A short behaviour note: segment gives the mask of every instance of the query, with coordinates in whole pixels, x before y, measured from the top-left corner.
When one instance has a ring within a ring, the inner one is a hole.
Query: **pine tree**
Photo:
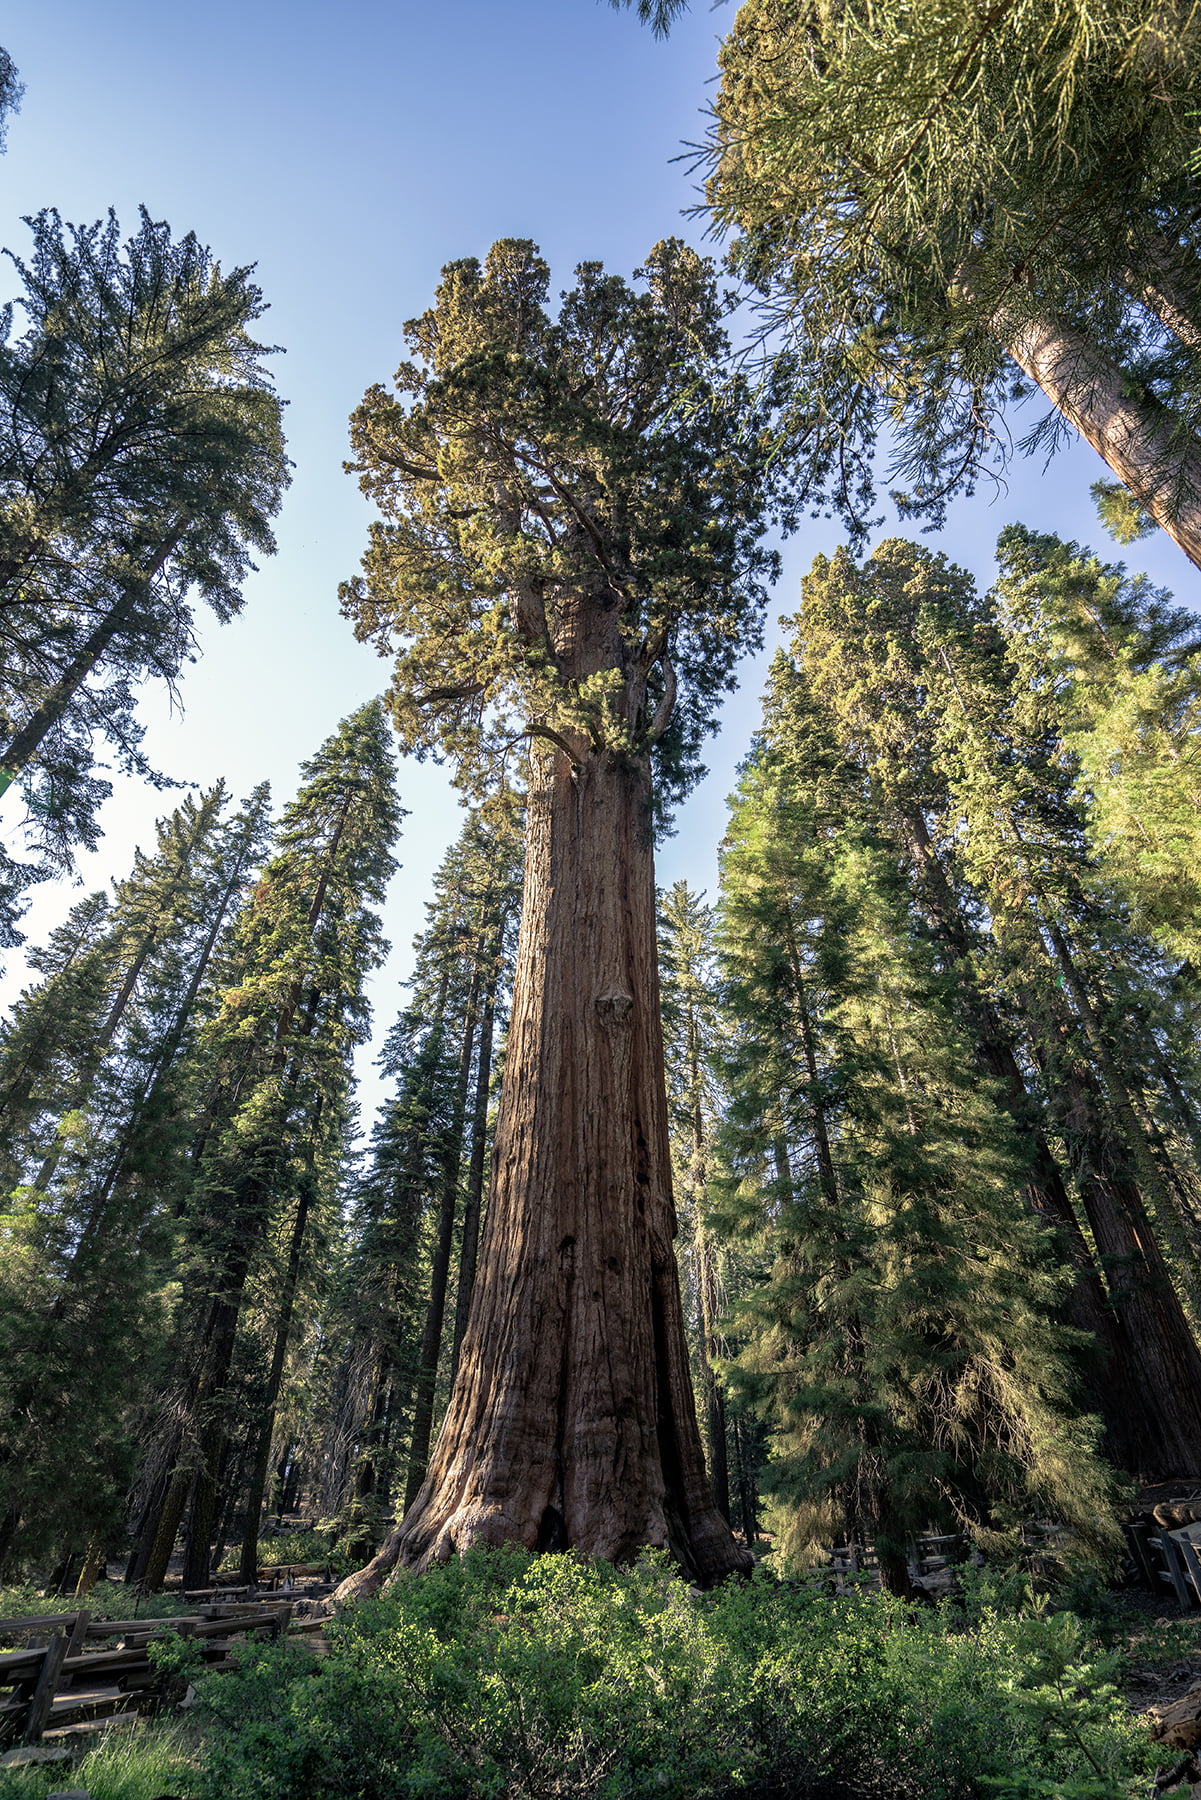
[[[1076,429],[1104,459],[1137,508],[1166,529],[1195,564],[1201,561],[1201,314],[1197,299],[1197,220],[1190,168],[1197,155],[1196,17],[1148,5],[1022,0],[988,9],[940,0],[860,9],[783,0],[749,0],[725,44],[711,140],[701,157],[710,174],[708,197],[718,226],[736,228],[735,264],[763,299],[766,334],[810,435],[805,494],[814,505],[830,500],[859,539],[870,529],[877,443],[888,437],[901,511],[941,518],[948,501],[1009,450],[998,416],[1014,396],[1042,390],[1053,410],[1020,444],[1046,450]]]
[[[1196,1343],[1157,1240],[1164,1239],[1187,1291],[1192,1258],[1154,1138],[1140,1114],[1155,1043],[1146,1022],[1156,1003],[1154,983],[1115,906],[1101,903],[1090,864],[1082,804],[1073,792],[1071,766],[1059,754],[1062,721],[1056,689],[1039,681],[1028,645],[1005,634],[964,573],[929,552],[894,539],[858,568],[847,554],[817,562],[805,585],[798,640],[811,688],[835,720],[840,745],[870,784],[874,807],[904,848],[930,927],[957,968],[962,999],[982,1063],[1002,1082],[1008,1108],[1034,1152],[1030,1198],[1058,1234],[1064,1259],[1078,1267],[1073,1316],[1095,1335],[1106,1366],[1094,1384],[1119,1462],[1154,1478],[1192,1468],[1199,1452],[1196,1409],[1201,1389]],[[1088,1221],[1092,1249],[1082,1240],[1068,1184]]]
[[[394,864],[390,851],[403,815],[396,798],[382,706],[376,701],[350,717],[303,768],[300,792],[284,811],[271,856],[239,915],[213,977],[218,1003],[197,1040],[193,1078],[197,1092],[184,1273],[185,1297],[173,1382],[163,1407],[148,1502],[143,1511],[137,1573],[149,1588],[160,1584],[190,1496],[184,1581],[195,1588],[206,1585],[219,1517],[220,1486],[236,1424],[242,1424],[241,1465],[250,1503],[242,1555],[255,1561],[273,1423],[307,1237],[341,1184],[353,1051],[367,1031],[363,982],[384,953],[375,912]],[[274,1253],[282,1260],[265,1375],[249,1395],[249,1416],[235,1420],[235,1360],[251,1271]]]
[[[1201,790],[1192,765],[1201,724],[1201,646],[1195,617],[1141,576],[1128,576],[1122,564],[1106,564],[1079,546],[1014,525],[1003,532],[997,549],[1001,572],[996,595],[1009,627],[1027,639],[1063,714],[1063,748],[1078,760],[1077,786],[1087,797],[1088,840],[1107,882],[1118,889],[1136,928],[1201,967]]]
[[[757,638],[768,555],[757,545],[770,487],[765,438],[740,386],[724,381],[720,304],[710,267],[677,242],[655,248],[636,288],[585,263],[555,319],[545,312],[549,272],[528,241],[501,241],[487,259],[448,265],[432,309],[407,328],[414,359],[398,374],[399,400],[373,388],[353,420],[363,490],[380,505],[362,578],[344,591],[359,636],[400,652],[390,700],[405,748],[441,746],[476,784],[523,739],[530,740],[523,919],[488,1217],[456,1381],[427,1479],[401,1529],[346,1593],[369,1590],[399,1561],[416,1567],[475,1540],[562,1544],[618,1560],[659,1543],[704,1582],[745,1564],[708,1490],[689,1375],[675,1263],[655,959],[651,764],[657,761],[662,799],[695,778],[697,746],[740,652]]]
[[[287,479],[278,400],[261,367],[265,350],[249,334],[264,305],[247,268],[223,273],[193,235],[174,242],[167,226],[143,215],[140,230],[123,244],[115,216],[88,228],[68,227],[49,209],[29,221],[35,239],[32,260],[12,259],[23,284],[24,335],[12,340],[9,308],[0,355],[0,793],[17,780],[25,794],[33,839],[62,865],[78,842],[95,843],[95,809],[110,789],[94,775],[94,738],[107,738],[123,766],[149,775],[133,710],[138,685],[151,675],[174,682],[193,650],[191,594],[198,594],[224,621],[239,609],[252,554],[274,550],[270,522]]]
[[[83,902],[37,962],[49,972],[41,987],[24,996],[9,1027],[4,1066],[6,1145],[14,1195],[7,1220],[4,1370],[7,1428],[0,1446],[0,1486],[7,1555],[35,1555],[47,1548],[77,1550],[116,1518],[135,1459],[133,1408],[148,1397],[167,1329],[173,1208],[179,1207],[183,1149],[178,1068],[183,1046],[195,1028],[196,1000],[222,907],[246,877],[247,848],[260,830],[265,796],[258,794],[239,818],[223,825],[224,793],[220,786],[195,804],[190,800],[159,824],[154,855],[137,854],[132,875],[116,884],[112,905]]]
[[[1090,1421],[1079,1419],[1071,1372],[1072,1335],[1053,1321],[1058,1282],[1036,1223],[1023,1206],[1021,1150],[992,1086],[978,1077],[955,1015],[953,986],[939,970],[894,849],[873,830],[857,782],[829,782],[829,745],[809,764],[815,733],[794,737],[795,711],[770,704],[762,745],[746,771],[723,855],[722,939],[736,1029],[743,1033],[728,1151],[737,1188],[730,1210],[755,1223],[775,1261],[742,1309],[750,1341],[737,1362],[738,1377],[773,1427],[771,1480],[784,1559],[836,1534],[875,1541],[887,1584],[904,1593],[913,1537],[941,1522],[997,1547],[1028,1510],[1048,1506],[1092,1541],[1111,1549],[1106,1475],[1092,1453]]]

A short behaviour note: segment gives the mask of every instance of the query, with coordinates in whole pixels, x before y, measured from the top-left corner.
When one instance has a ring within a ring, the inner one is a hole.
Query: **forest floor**
[[[1107,1592],[1098,1631],[1105,1644],[1121,1654],[1123,1662],[1123,1692],[1132,1711],[1141,1715],[1151,1708],[1173,1703],[1201,1680],[1201,1610],[1186,1612],[1165,1597],[1138,1586]]]

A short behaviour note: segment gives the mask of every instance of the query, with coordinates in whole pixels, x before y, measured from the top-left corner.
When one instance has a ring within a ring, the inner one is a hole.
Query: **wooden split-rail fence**
[[[47,1733],[90,1728],[102,1720],[106,1725],[134,1720],[144,1705],[157,1701],[162,1692],[162,1674],[150,1660],[149,1647],[175,1633],[196,1643],[205,1672],[231,1668],[230,1648],[234,1639],[277,1638],[287,1630],[293,1612],[291,1599],[204,1605],[188,1616],[117,1621],[95,1619],[86,1611],[0,1621],[0,1643],[25,1638],[24,1646],[0,1651],[0,1747],[37,1744]]]

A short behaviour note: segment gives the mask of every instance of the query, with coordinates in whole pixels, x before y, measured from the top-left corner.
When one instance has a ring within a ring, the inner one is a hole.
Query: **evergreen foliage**
[[[478,787],[522,735],[557,741],[578,730],[596,746],[633,754],[661,742],[659,783],[665,796],[685,792],[698,773],[697,752],[738,657],[759,642],[765,577],[776,561],[758,540],[768,512],[790,513],[780,469],[745,385],[727,375],[721,301],[711,265],[675,239],[654,247],[634,288],[596,263],[582,263],[555,319],[545,311],[550,273],[530,241],[501,240],[485,260],[467,259],[446,266],[433,309],[405,326],[412,357],[396,374],[397,399],[380,386],[370,389],[351,424],[361,488],[379,509],[361,577],[343,587],[343,605],[360,639],[399,653],[389,701],[403,748],[449,754],[468,785]],[[622,650],[582,676],[564,673],[574,653],[563,635],[579,594],[601,619],[617,617]]]
[[[1104,1541],[1107,1479],[1092,1453],[1090,1421],[1075,1416],[1070,1337],[1053,1319],[1058,1287],[1041,1236],[1024,1203],[1022,1158],[1010,1121],[979,1076],[898,861],[848,778],[830,780],[830,737],[810,762],[813,717],[803,695],[793,729],[794,669],[776,668],[761,749],[745,774],[723,859],[722,943],[736,1028],[735,1100],[726,1147],[737,1183],[730,1205],[745,1229],[757,1219],[771,1268],[742,1305],[749,1342],[737,1361],[738,1377],[774,1427],[771,1485],[784,1500],[775,1518],[785,1559],[831,1539],[874,1540],[887,1581],[903,1593],[912,1539],[935,1525],[966,1531],[995,1549],[1029,1512],[1048,1507],[1089,1539]]]
[[[752,0],[742,8],[721,54],[723,78],[709,144],[701,150],[715,222],[738,230],[733,261],[762,299],[764,336],[810,444],[802,491],[815,508],[831,505],[859,541],[871,530],[878,446],[887,450],[900,511],[942,519],[948,501],[1009,455],[1010,434],[998,417],[1011,399],[1043,386],[1053,408],[1018,444],[1049,451],[1074,423],[1161,525],[1179,521],[1182,546],[1196,560],[1198,378],[1197,227],[1188,169],[1196,155],[1196,16],[1132,0],[1009,0],[986,11],[955,0],[851,8],[789,0]]]
[[[261,839],[266,794],[260,792],[233,822],[221,821],[227,797],[219,786],[197,804],[189,800],[159,824],[155,854],[137,853],[132,875],[116,885],[111,905],[96,895],[81,903],[38,962],[46,978],[18,1002],[0,1054],[8,1202],[4,1214],[3,1302],[0,1319],[6,1425],[0,1443],[0,1511],[6,1556],[33,1556],[55,1546],[77,1551],[116,1522],[136,1462],[132,1410],[158,1378],[177,1268],[174,1221],[182,1201],[186,1107],[179,1063],[195,1029],[194,1008],[219,919]]]
[[[0,153],[6,148],[5,141],[6,130],[9,116],[18,110],[24,93],[24,88],[15,65],[7,51],[0,47]]]
[[[1060,711],[1063,751],[1076,762],[1075,788],[1085,804],[1089,844],[1105,884],[1119,893],[1136,928],[1183,960],[1201,961],[1201,796],[1193,762],[1201,723],[1201,643],[1196,618],[1147,581],[1057,538],[1011,526],[998,545],[1001,574],[996,596],[1011,630],[1022,635],[1027,670]]]
[[[233,926],[213,974],[218,1004],[198,1035],[195,1053],[196,1101],[175,1374],[161,1411],[141,1539],[142,1572],[149,1586],[159,1586],[185,1504],[191,1496],[185,1576],[191,1586],[205,1586],[219,1526],[219,1481],[236,1475],[251,1487],[244,1553],[254,1561],[275,1413],[304,1259],[340,1185],[350,1108],[351,1054],[365,1036],[368,1015],[363,983],[384,952],[374,905],[382,900],[401,818],[382,706],[374,701],[346,721],[302,769],[303,783],[275,830],[275,847]],[[264,1344],[241,1369],[236,1361],[251,1275],[277,1257]],[[240,1439],[240,1457],[230,1458],[231,1432]]]
[[[150,676],[174,684],[193,652],[192,597],[198,594],[224,621],[239,609],[252,555],[274,550],[270,523],[287,480],[278,401],[261,365],[265,349],[250,333],[265,306],[247,268],[223,272],[193,234],[174,241],[167,225],[143,215],[139,231],[123,243],[115,216],[87,227],[66,226],[50,208],[28,220],[35,242],[30,260],[10,257],[21,280],[21,335],[13,337],[13,306],[6,309],[0,356],[0,791],[19,780],[28,806],[30,837],[55,867],[68,865],[73,845],[97,841],[96,809],[110,788],[95,772],[94,742],[106,739],[122,765],[156,780],[141,754],[134,710],[137,686]]]

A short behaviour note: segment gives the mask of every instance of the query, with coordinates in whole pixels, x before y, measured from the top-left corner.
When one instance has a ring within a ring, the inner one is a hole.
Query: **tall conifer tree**
[[[1073,1315],[1095,1335],[1109,1369],[1095,1385],[1119,1463],[1151,1477],[1188,1472],[1200,1453],[1201,1362],[1156,1235],[1175,1253],[1176,1275],[1188,1285],[1191,1261],[1177,1206],[1140,1108],[1151,1041],[1146,1030],[1140,1047],[1128,1023],[1113,1042],[1114,1024],[1124,1011],[1143,1017],[1156,996],[1117,908],[1101,904],[1090,863],[1083,804],[1073,790],[1072,766],[1060,754],[1063,720],[1056,691],[1037,680],[1021,640],[1007,640],[990,603],[981,601],[964,573],[928,551],[893,539],[859,568],[846,553],[817,561],[805,584],[797,643],[810,689],[830,716],[838,744],[866,782],[876,816],[902,847],[941,955],[953,962],[980,1060],[996,1078],[1033,1151],[1030,1196],[1079,1270]],[[1083,1244],[1069,1184],[1087,1216],[1093,1246]],[[1059,1140],[1059,1161],[1048,1152],[1047,1137]]]
[[[149,1587],[160,1583],[190,1497],[185,1578],[190,1586],[205,1586],[218,1524],[219,1485],[234,1427],[232,1374],[250,1273],[280,1237],[287,1242],[268,1370],[251,1403],[243,1459],[252,1497],[266,1485],[264,1459],[278,1393],[306,1232],[339,1183],[348,1108],[351,1054],[366,1032],[365,978],[384,953],[375,911],[394,865],[391,849],[401,821],[382,706],[376,701],[351,716],[304,767],[301,790],[284,811],[271,855],[239,916],[215,975],[219,1003],[197,1041],[194,1173],[189,1205],[186,1295],[172,1392],[163,1410],[150,1505],[143,1520],[140,1574]],[[246,1543],[257,1540],[259,1517],[252,1505]]]
[[[758,1401],[774,1432],[771,1474],[782,1551],[792,1555],[835,1535],[875,1541],[888,1585],[905,1593],[913,1538],[936,1521],[998,1546],[1030,1507],[1047,1506],[1105,1545],[1108,1481],[1091,1448],[1089,1423],[1075,1418],[1070,1334],[1053,1320],[1057,1283],[1035,1221],[1024,1208],[1022,1158],[1011,1120],[978,1074],[957,1019],[953,984],[940,969],[894,848],[878,834],[851,770],[831,781],[837,745],[789,691],[795,685],[786,666],[777,668],[763,741],[744,778],[723,857],[722,938],[736,1051],[734,1100],[725,1143],[737,1188],[729,1210],[764,1235],[772,1267],[743,1305],[749,1342],[735,1365],[742,1387]]]
[[[137,853],[133,874],[116,884],[112,905],[84,902],[38,962],[50,971],[41,987],[24,995],[10,1024],[2,1065],[9,1177],[18,1181],[6,1219],[5,1376],[8,1424],[0,1451],[0,1489],[11,1542],[31,1555],[48,1546],[82,1551],[88,1533],[112,1522],[134,1460],[134,1407],[149,1399],[169,1316],[161,1301],[172,1272],[173,1222],[181,1205],[187,1105],[178,1066],[194,1030],[196,1001],[222,912],[246,878],[249,853],[259,845],[265,800],[260,793],[236,819],[224,824],[221,787],[160,822],[155,854]]]
[[[586,262],[554,318],[547,313],[548,270],[528,241],[501,241],[486,259],[447,266],[433,308],[406,330],[414,360],[398,373],[399,398],[371,389],[352,426],[362,486],[381,508],[362,576],[344,598],[360,636],[399,654],[391,704],[406,747],[443,747],[472,782],[523,738],[530,743],[523,919],[488,1220],[455,1385],[428,1476],[400,1531],[348,1593],[375,1586],[399,1560],[416,1567],[475,1541],[563,1544],[615,1559],[659,1543],[704,1582],[744,1564],[707,1486],[691,1388],[676,1273],[655,957],[652,762],[665,798],[695,777],[697,746],[741,651],[757,640],[767,555],[757,544],[770,486],[765,437],[742,389],[725,378],[721,306],[710,267],[678,242],[656,247],[636,288]]]

